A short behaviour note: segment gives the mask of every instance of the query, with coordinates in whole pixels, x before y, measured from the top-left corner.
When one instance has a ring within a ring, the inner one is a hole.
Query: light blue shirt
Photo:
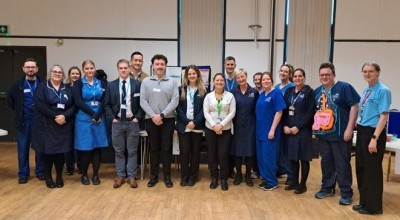
[[[360,100],[359,109],[359,119],[358,124],[365,126],[376,127],[380,118],[380,114],[385,112],[389,112],[390,107],[391,103],[391,90],[379,81],[371,87],[367,87],[363,92]]]

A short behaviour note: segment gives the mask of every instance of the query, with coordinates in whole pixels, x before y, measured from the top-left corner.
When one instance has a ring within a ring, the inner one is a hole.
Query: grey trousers
[[[136,177],[137,161],[137,155],[139,139],[139,123],[131,121],[120,121],[112,123],[112,141],[113,147],[115,151],[115,162],[117,174],[118,177],[126,178],[132,178]],[[127,150],[127,159],[125,154],[125,150]]]

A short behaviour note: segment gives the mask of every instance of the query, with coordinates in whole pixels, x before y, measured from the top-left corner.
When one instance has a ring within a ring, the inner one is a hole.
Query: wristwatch
[[[375,140],[378,140],[377,136],[374,134],[373,134],[371,138]]]
[[[161,112],[160,116],[163,120],[165,117],[166,116],[162,113]]]

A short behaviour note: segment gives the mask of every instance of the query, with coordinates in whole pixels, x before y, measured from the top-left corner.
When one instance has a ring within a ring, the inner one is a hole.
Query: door
[[[11,110],[7,108],[6,99],[8,90],[14,81],[18,80],[20,78],[24,75],[22,69],[25,59],[30,58],[37,60],[39,69],[38,74],[42,80],[46,79],[47,72],[47,68],[46,47],[42,46],[0,46],[0,78],[1,76],[0,85],[0,128],[8,131],[8,136],[0,136],[0,141],[15,141],[15,129],[13,125],[12,119],[12,115]]]

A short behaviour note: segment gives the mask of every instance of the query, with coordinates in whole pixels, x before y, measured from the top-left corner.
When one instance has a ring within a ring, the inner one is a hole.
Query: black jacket
[[[105,109],[106,115],[108,122],[112,122],[112,121],[117,115],[120,110],[120,97],[119,82],[119,78],[109,83],[106,91],[105,102]],[[139,121],[143,120],[144,116],[144,112],[140,106],[140,89],[141,83],[136,80],[130,79],[131,104],[131,110],[134,117]]]
[[[205,96],[201,96],[200,97],[198,89],[194,95],[194,113],[193,111],[194,118],[193,120],[188,119],[186,115],[187,111],[187,100],[185,99],[181,99],[182,87],[179,87],[179,103],[176,109],[177,115],[176,130],[180,133],[184,133],[186,128],[186,126],[191,120],[195,125],[195,129],[201,130],[205,128],[205,121],[203,109],[203,104]],[[186,86],[184,89],[186,90]]]
[[[13,83],[10,88],[7,94],[7,105],[12,111],[12,116],[15,128],[22,128],[24,125],[24,118],[23,116],[24,108],[23,104],[24,100],[24,85],[26,76],[25,75]],[[36,75],[36,77],[39,81],[38,84],[41,82],[40,77]]]

